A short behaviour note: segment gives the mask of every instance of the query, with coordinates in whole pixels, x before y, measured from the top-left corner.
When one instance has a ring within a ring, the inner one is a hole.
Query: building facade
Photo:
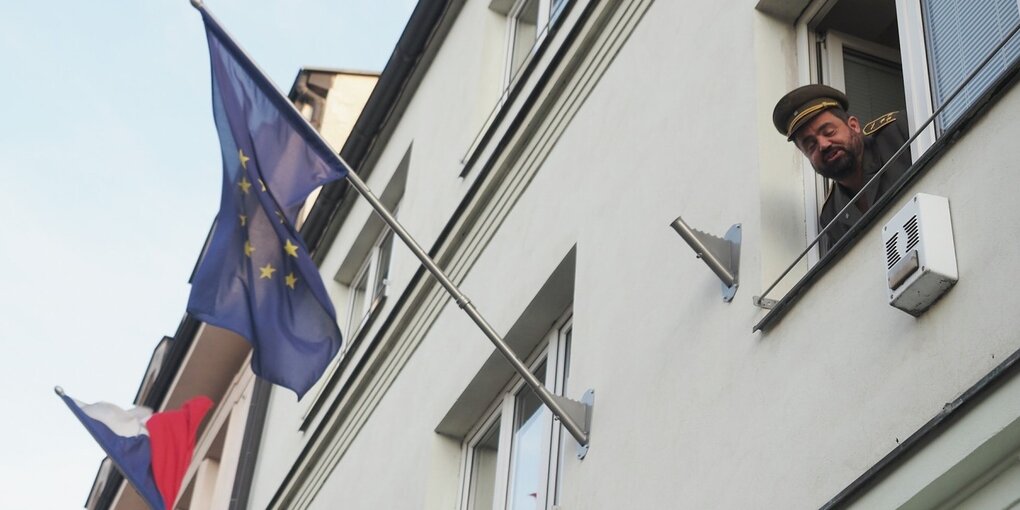
[[[482,0],[420,3],[376,90],[343,154],[549,389],[574,400],[594,390],[590,448],[581,460],[574,443],[476,327],[354,192],[340,183],[322,192],[305,226],[341,319],[346,344],[334,366],[302,402],[274,388],[268,401],[261,438],[246,445],[256,459],[250,486],[249,508],[589,509],[616,508],[1006,507],[1017,499],[1017,411],[1010,397],[1020,386],[1013,374],[1020,340],[1010,268],[1020,253],[1004,234],[1020,217],[1011,200],[1017,157],[1016,37],[1008,39],[1019,19],[1015,0],[962,3],[923,0],[823,1]],[[771,124],[772,107],[786,91],[806,83],[827,83],[848,91],[852,113],[866,120],[899,109],[915,132],[908,178],[876,204],[842,244],[824,257],[808,245],[821,228],[816,217],[827,186]],[[960,282],[924,314],[916,318],[890,306],[883,226],[918,191],[949,198]],[[739,286],[732,302],[724,301],[719,280],[668,226],[675,217],[717,237],[740,224]],[[1003,39],[1007,42],[959,95],[953,92]]]
[[[1017,88],[1020,13],[1016,0],[715,0],[439,0],[420,3],[340,152],[551,392],[578,401],[591,389],[590,443],[584,452],[457,305],[354,191],[341,181],[325,187],[309,209],[302,230],[337,309],[346,344],[330,369],[301,402],[286,390],[237,381],[247,365],[240,353],[226,383],[251,388],[242,433],[225,435],[216,480],[233,494],[201,508],[351,509],[886,508],[1010,508],[1020,497],[1020,367],[1020,297],[1010,276],[1020,250],[1009,234],[1020,214],[1011,198],[1018,184],[1020,93]],[[808,83],[826,83],[848,91],[852,113],[866,120],[896,109],[906,115],[913,135],[908,173],[825,255],[810,245],[823,228],[816,218],[829,186],[772,125],[772,107],[785,92]],[[881,228],[918,192],[948,198],[959,282],[917,318],[891,306],[888,248]],[[676,218],[717,238],[740,231],[736,289],[724,285],[669,225]],[[188,490],[200,493],[203,461],[197,461]]]

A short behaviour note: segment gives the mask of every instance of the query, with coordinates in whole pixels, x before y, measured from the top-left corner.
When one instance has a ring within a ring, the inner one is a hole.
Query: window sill
[[[767,332],[769,328],[775,325],[798,300],[803,293],[856,244],[861,235],[872,226],[877,218],[888,210],[894,202],[901,198],[905,189],[914,182],[936,161],[946,152],[953,143],[965,133],[972,124],[991,108],[995,101],[1013,87],[1020,70],[1020,59],[1016,59],[1011,65],[961,116],[953,125],[943,133],[921,157],[917,159],[905,173],[862,217],[815,265],[811,267],[753,328],[752,332],[762,331]]]

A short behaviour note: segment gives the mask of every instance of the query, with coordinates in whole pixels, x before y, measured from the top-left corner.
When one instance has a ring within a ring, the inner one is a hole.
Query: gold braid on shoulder
[[[867,136],[876,132],[885,126],[896,121],[898,112],[889,112],[873,120],[865,125],[862,130],[863,135]]]

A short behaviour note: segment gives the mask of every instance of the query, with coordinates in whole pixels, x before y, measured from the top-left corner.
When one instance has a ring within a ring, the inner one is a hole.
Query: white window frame
[[[553,5],[552,0],[516,0],[510,10],[507,19],[505,62],[503,77],[504,88],[508,89],[512,84],[518,72],[526,66],[530,56],[545,38],[548,31],[548,26]],[[519,28],[519,19],[526,5],[532,1],[538,2],[538,11],[535,26],[535,38],[528,50],[528,54],[523,56],[520,65],[515,68],[514,63],[516,51],[516,41]]]
[[[462,448],[461,499],[461,503],[458,508],[475,510],[472,504],[476,491],[476,487],[474,477],[477,472],[474,464],[476,447],[488,433],[491,427],[498,424],[500,428],[498,442],[503,446],[505,426],[503,422],[503,399],[497,399],[486,413],[486,417],[469,435],[469,439]],[[499,480],[506,480],[508,466],[506,462],[502,462],[502,447],[497,453],[497,457],[494,478],[493,498],[500,502],[502,501],[496,488]]]
[[[833,31],[826,34],[825,55],[818,55],[816,44],[818,34],[807,24],[825,10],[830,9],[836,2],[853,0],[814,0],[806,8],[796,23],[799,86],[819,82],[820,76],[833,87],[845,90],[842,55],[844,46],[900,63],[903,71],[904,90],[910,133],[914,132],[934,111],[928,71],[928,60],[920,0],[895,0],[900,49],[899,56],[881,46]],[[801,158],[806,218],[806,238],[808,242],[816,237],[823,226],[818,223],[818,215],[828,191],[824,179],[820,178],[805,158]],[[914,162],[934,144],[936,136],[933,123],[911,144],[911,157]],[[807,254],[808,267],[814,266],[820,259],[819,245],[815,245]]]
[[[913,134],[934,112],[934,104],[929,73],[929,62],[920,0],[895,0],[906,100],[906,104],[910,133]],[[936,136],[934,121],[919,135],[910,148],[914,162],[935,143]]]
[[[477,425],[468,433],[462,447],[460,494],[459,510],[477,510],[473,505],[473,483],[475,448],[495,423],[499,424],[499,444],[491,509],[506,510],[510,504],[509,497],[514,469],[514,422],[518,397],[526,388],[525,383],[518,375],[511,382],[494,401]],[[545,362],[545,385],[558,395],[563,395],[566,389],[572,336],[572,315],[568,312],[547,334],[546,339],[525,364],[533,371]],[[559,503],[565,445],[562,428],[546,407],[542,415],[541,428],[546,431],[543,441],[541,458],[548,460],[542,464],[538,479],[542,480],[537,497],[540,502],[544,502],[539,508],[551,509]]]
[[[392,242],[386,245],[392,234],[392,229],[384,228],[370,250],[350,286],[350,293],[348,297],[347,318],[345,332],[344,353],[350,344],[350,340],[354,338],[386,294],[389,284],[387,275],[382,278],[382,282],[378,281],[381,269],[385,269],[388,276],[388,268],[379,267],[385,259],[387,266],[391,260],[390,253],[385,253],[386,250],[392,252]],[[356,287],[362,278],[366,278],[365,296],[361,304],[360,310],[354,310],[357,297]]]
[[[902,65],[900,53],[891,48],[860,39],[831,29],[826,35],[825,41],[826,55],[822,61],[825,66],[822,71],[829,85],[841,90],[846,90],[844,63],[844,50],[847,48],[891,62]],[[867,122],[873,119],[859,119],[863,122]]]

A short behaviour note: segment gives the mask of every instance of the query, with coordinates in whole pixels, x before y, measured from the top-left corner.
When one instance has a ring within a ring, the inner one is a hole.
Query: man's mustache
[[[835,144],[830,146],[822,151],[822,155],[826,158],[833,152],[838,150],[842,150],[847,153],[849,153],[848,148],[843,145]]]
[[[854,158],[854,154],[850,150],[848,146],[840,144],[835,144],[828,147],[821,152],[822,165],[836,164],[836,161],[830,161],[830,157],[832,157],[835,152],[842,150],[846,157]]]

